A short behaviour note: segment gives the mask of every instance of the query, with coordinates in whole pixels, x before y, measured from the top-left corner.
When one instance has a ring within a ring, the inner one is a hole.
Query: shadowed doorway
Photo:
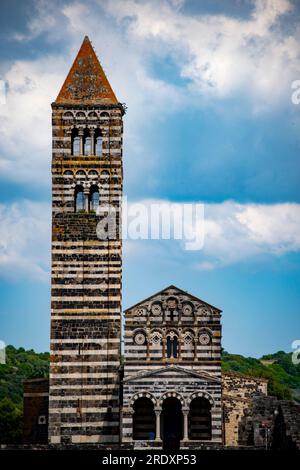
[[[152,402],[149,398],[145,397],[141,397],[136,400],[133,407],[134,411],[133,418],[133,440],[155,440],[155,419],[154,406]]]
[[[180,441],[183,437],[183,416],[181,408],[181,402],[176,398],[170,397],[163,402],[161,419],[162,429],[163,450],[170,451],[175,451],[180,449]]]
[[[193,399],[190,405],[189,422],[189,440],[211,440],[212,435],[211,414],[211,405],[207,399],[202,397],[198,397]]]

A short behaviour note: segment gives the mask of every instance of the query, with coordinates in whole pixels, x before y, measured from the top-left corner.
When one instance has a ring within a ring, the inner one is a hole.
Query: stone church
[[[221,352],[221,339],[220,310],[185,292],[173,285],[125,310],[123,401],[122,424],[122,443],[129,443],[148,440],[152,434],[154,442],[150,445],[163,445],[179,448],[181,441],[186,448],[191,440],[193,445],[197,442],[209,441],[222,444],[222,433]]]
[[[52,269],[51,292],[51,346],[49,383],[45,378],[28,381],[24,383],[24,443],[49,445],[59,447],[77,446],[180,449],[245,445],[265,446],[264,421],[274,430],[279,415],[287,427],[287,412],[283,405],[267,396],[266,380],[221,373],[221,310],[195,296],[172,285],[137,303],[125,311],[123,362],[121,358],[122,326],[122,260],[121,213],[123,178],[123,119],[125,107],[116,97],[89,40],[85,37],[77,56],[52,108],[53,149],[52,166]],[[117,229],[114,237],[98,237],[98,224],[107,216],[108,206],[115,209]]]

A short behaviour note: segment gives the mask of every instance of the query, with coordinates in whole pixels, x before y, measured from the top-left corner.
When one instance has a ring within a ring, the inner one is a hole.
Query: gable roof
[[[85,36],[84,40],[69,72],[55,102],[57,104],[117,104],[118,102],[104,71],[98,59],[88,36]]]
[[[201,380],[220,383],[222,380],[206,372],[198,372],[178,366],[174,365],[167,365],[156,370],[146,371],[141,371],[140,373],[124,378],[122,382],[128,382],[136,380],[143,378],[159,375],[161,375],[165,372],[175,372],[191,376]]]
[[[125,313],[131,310],[159,295],[170,289],[175,289],[180,293],[186,295],[187,295],[192,299],[199,302],[203,303],[207,306],[216,309],[221,314],[222,310],[212,305],[193,295],[188,292],[181,289],[173,285],[171,285],[157,292],[128,308],[124,310]]]

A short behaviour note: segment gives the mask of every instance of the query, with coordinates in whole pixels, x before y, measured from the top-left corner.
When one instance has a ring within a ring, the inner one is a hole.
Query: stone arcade
[[[52,262],[50,378],[27,381],[24,385],[24,443],[49,445],[62,448],[70,446],[93,446],[109,448],[162,448],[169,449],[232,446],[242,445],[264,447],[267,422],[270,430],[269,445],[274,442],[287,448],[300,447],[300,419],[299,406],[291,402],[283,402],[267,396],[266,380],[221,373],[221,310],[174,286],[166,288],[125,311],[124,367],[121,366],[121,283],[122,279],[121,204],[123,180],[122,159],[122,142],[124,106],[118,102],[89,40],[86,36],[52,109],[53,143],[52,174]],[[96,227],[106,214],[108,204],[115,207],[117,215],[117,233],[114,239],[98,239]]]

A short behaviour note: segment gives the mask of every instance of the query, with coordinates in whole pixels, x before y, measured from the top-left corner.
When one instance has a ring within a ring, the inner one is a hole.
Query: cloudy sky
[[[84,37],[88,34],[120,102],[126,103],[124,147],[125,193],[130,202],[203,202],[205,206],[205,236],[203,250],[187,251],[179,241],[126,241],[124,248],[123,308],[125,308],[167,285],[175,284],[223,310],[223,347],[232,352],[256,356],[280,350],[290,350],[292,341],[300,338],[300,105],[292,103],[293,82],[300,79],[300,8],[297,0],[89,0],[85,1],[51,0],[2,0],[0,24],[0,77],[7,93],[0,99],[0,176],[1,180],[0,223],[0,339],[17,346],[47,351],[49,344],[49,306],[51,114],[50,102],[54,101]]]

